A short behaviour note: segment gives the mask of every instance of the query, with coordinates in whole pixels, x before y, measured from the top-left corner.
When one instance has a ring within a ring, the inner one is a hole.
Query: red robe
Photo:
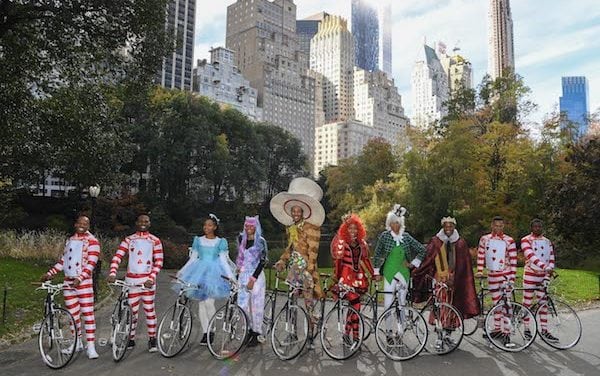
[[[463,314],[463,318],[470,318],[479,314],[480,310],[479,304],[476,295],[471,257],[467,243],[463,238],[459,238],[454,244],[455,254],[455,266],[453,271],[453,299],[451,303],[454,306]],[[429,296],[427,291],[431,284],[431,280],[425,276],[435,277],[436,271],[435,259],[439,252],[444,242],[435,235],[429,243],[427,247],[427,255],[419,268],[413,271],[412,275],[414,291],[414,302],[419,303],[427,300]]]
[[[348,244],[338,236],[335,236],[331,244],[331,250],[334,261],[334,269],[335,279],[339,281],[342,277],[344,284],[356,288],[357,292],[360,293],[367,291],[369,287],[369,279],[368,275],[372,276],[374,273],[372,265],[369,258],[369,251],[367,243],[362,239],[359,243],[359,247],[360,252],[353,252],[349,244]]]

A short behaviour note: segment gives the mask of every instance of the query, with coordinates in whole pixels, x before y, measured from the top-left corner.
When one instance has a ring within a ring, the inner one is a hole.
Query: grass
[[[30,283],[37,280],[47,271],[50,265],[43,261],[33,260],[26,261],[3,257],[0,260],[0,298],[4,299],[4,287],[8,287],[6,299],[6,310],[5,321],[0,323],[0,340],[11,343],[19,340],[35,322],[41,321],[43,312],[44,292],[35,290],[35,286]],[[100,296],[97,301],[108,294],[109,288],[102,279],[100,286]],[[61,276],[55,278],[56,283],[62,280]],[[62,296],[58,301],[62,303]]]

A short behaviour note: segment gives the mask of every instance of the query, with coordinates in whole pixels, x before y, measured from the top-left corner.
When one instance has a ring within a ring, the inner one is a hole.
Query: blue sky
[[[524,77],[526,83],[532,90],[531,99],[540,106],[538,111],[530,116],[533,128],[549,113],[556,109],[561,92],[561,76],[583,75],[588,77],[591,111],[600,109],[600,3],[596,0],[512,0],[511,4],[514,26],[516,71]],[[393,1],[392,10],[393,34],[393,75],[400,92],[407,115],[412,115],[410,99],[410,75],[424,36],[429,44],[439,40],[445,42],[449,49],[458,46],[461,54],[472,62],[475,85],[480,82],[487,69],[487,16],[488,0],[403,0]],[[234,0],[217,1],[197,0],[195,59],[208,57],[208,48],[225,44],[226,20],[226,9]],[[296,0],[298,19],[323,11],[350,18],[350,0]]]

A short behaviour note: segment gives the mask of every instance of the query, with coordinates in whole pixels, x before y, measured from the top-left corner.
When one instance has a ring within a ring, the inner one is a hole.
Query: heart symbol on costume
[[[152,264],[151,263],[148,259],[147,264],[148,265]]]
[[[504,262],[504,261],[502,258],[499,262],[501,263],[499,264],[503,264]]]
[[[495,261],[497,259],[494,257],[492,257],[492,260]]]
[[[137,253],[138,256],[141,256],[142,254],[141,250],[140,249]]]
[[[342,249],[343,247],[342,243],[341,245],[340,243],[338,246],[339,249]]]
[[[544,246],[541,246],[541,249],[544,249]]]
[[[73,257],[69,256],[69,260],[73,259],[71,258]]]
[[[79,266],[79,263],[77,261],[76,266]]]
[[[143,263],[141,259],[139,261],[138,259],[138,264],[142,264]]]
[[[492,252],[495,253],[496,253],[496,249],[493,249]]]

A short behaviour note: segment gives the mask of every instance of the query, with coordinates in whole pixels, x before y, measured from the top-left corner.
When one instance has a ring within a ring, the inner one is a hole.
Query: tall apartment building
[[[257,89],[257,105],[263,109],[263,121],[284,128],[300,139],[303,149],[310,158],[314,153],[315,91],[315,79],[309,75],[306,69],[308,56],[300,49],[296,32],[296,6],[292,0],[238,0],[227,8],[227,20],[226,47],[235,52],[235,64],[249,81],[250,86]]]
[[[392,77],[392,33],[391,10],[391,2],[384,0],[377,1],[359,0],[352,0],[351,7],[352,33],[355,38],[355,48],[356,54],[355,61],[355,65],[368,71],[382,70]]]
[[[232,107],[244,114],[254,121],[262,121],[262,110],[257,105],[257,90],[251,87],[249,81],[245,79],[239,70],[234,64],[234,59],[235,53],[231,50],[221,47],[210,49],[211,58],[210,63],[205,60],[199,60],[197,66],[193,71],[193,91],[199,94],[210,98],[222,105]]]
[[[196,4],[195,0],[170,0],[167,6],[166,19],[166,28],[168,32],[171,32],[176,48],[170,55],[163,58],[162,67],[156,76],[155,82],[168,89],[192,90],[192,69],[194,42],[195,12],[195,8]]]
[[[299,48],[306,56],[310,56],[310,43],[312,38],[316,35],[318,31],[319,25],[329,14],[325,12],[321,12],[305,18],[301,20],[296,20],[296,31],[298,38]],[[310,67],[307,64],[306,68]]]
[[[424,44],[419,57],[417,59],[411,76],[412,90],[413,116],[413,125],[423,128],[430,126],[433,122],[441,120],[447,113],[444,103],[448,101],[449,97],[449,92],[448,77],[444,68],[434,48]]]
[[[563,119],[563,126],[567,126],[568,121],[577,128],[575,138],[580,137],[586,134],[588,130],[589,120],[589,90],[586,76],[571,76],[569,77],[562,77],[562,95],[559,100],[560,113]]]
[[[446,50],[446,45],[439,41],[437,54],[448,78],[448,86],[451,98],[455,92],[461,89],[473,89],[473,75],[471,63],[464,57],[458,54],[459,48],[453,48],[453,55],[449,55]]]
[[[488,72],[493,80],[499,77],[504,76],[507,70],[514,71],[515,67],[514,58],[514,48],[513,25],[511,10],[510,5],[510,0],[490,0],[488,12]]]

